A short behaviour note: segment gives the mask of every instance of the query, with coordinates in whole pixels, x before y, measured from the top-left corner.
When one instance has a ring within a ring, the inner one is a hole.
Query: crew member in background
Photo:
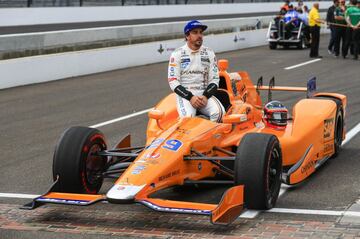
[[[347,10],[351,8],[356,6],[357,2],[358,1],[354,1],[350,0],[349,4],[346,7],[345,15],[345,19],[347,23],[348,27],[346,29],[345,44],[344,49],[342,53],[342,55],[344,59],[347,57],[349,49],[350,47],[350,53],[353,55],[354,52],[353,51],[352,38],[352,34],[353,30],[350,26],[349,22],[346,15]]]
[[[331,54],[333,53],[335,40],[335,29],[334,25],[331,24],[336,22],[334,16],[335,10],[339,5],[339,0],[333,0],[333,5],[329,7],[327,12],[326,21],[330,29],[331,35],[330,34],[330,39],[328,47],[328,53]]]
[[[283,6],[282,5],[281,9],[285,9],[287,12],[289,10],[290,0],[285,0],[285,2]]]
[[[299,23],[298,12],[294,10],[293,5],[289,5],[289,9],[285,15],[284,17],[285,27],[286,34],[285,35],[286,39],[290,38],[291,37],[291,33],[294,28],[299,27]]]
[[[217,91],[219,81],[219,77],[216,57],[213,51],[209,48],[202,45],[203,41],[203,33],[207,28],[207,26],[195,20],[187,23],[184,28],[184,32],[186,41],[185,45],[177,49],[171,54],[168,70],[168,81],[171,89],[176,93],[177,109],[180,117],[194,117],[198,109],[202,114],[209,116],[210,120],[216,122],[220,122],[225,111],[224,108],[217,98],[212,95]]]
[[[323,57],[319,55],[319,51],[320,33],[321,23],[325,23],[324,22],[321,18],[320,20],[319,9],[319,3],[314,3],[312,8],[309,13],[309,23],[311,36],[311,40],[310,57],[313,58],[321,58]]]
[[[340,0],[339,5],[335,10],[334,15],[335,22],[334,29],[335,34],[334,35],[335,39],[333,40],[335,41],[334,46],[334,53],[335,57],[338,57],[340,53],[340,43],[342,47],[342,52],[346,51],[344,50],[345,45],[346,27],[347,24],[345,18],[345,10],[346,12],[345,0]]]
[[[360,6],[358,3],[357,5],[357,0],[350,0],[351,5],[348,7],[345,13],[345,17],[346,21],[347,22],[349,27],[348,26],[346,37],[347,39],[345,49],[345,53],[343,56],[345,59],[350,44],[352,44],[354,48],[354,55],[353,59],[356,60],[358,59],[360,39]]]
[[[309,46],[310,40],[310,34],[309,23],[308,19],[309,13],[308,7],[305,5],[302,7],[303,8],[298,10],[299,14],[299,18],[303,23],[303,29],[304,35],[306,39],[307,42],[306,45]]]
[[[303,9],[304,5],[303,0],[299,0],[297,1],[298,3],[297,9]]]

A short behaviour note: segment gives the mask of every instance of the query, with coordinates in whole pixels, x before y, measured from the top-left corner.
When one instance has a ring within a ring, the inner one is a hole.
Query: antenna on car
[[[256,91],[259,96],[260,96],[260,92],[259,87],[260,89],[263,85],[263,77],[262,76],[258,79],[257,84]]]
[[[272,91],[271,91],[272,89],[275,85],[275,77],[273,76],[270,80],[269,84],[268,93],[268,102],[272,101]]]

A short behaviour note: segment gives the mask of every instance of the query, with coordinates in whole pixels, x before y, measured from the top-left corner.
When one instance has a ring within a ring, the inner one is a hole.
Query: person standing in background
[[[342,46],[342,52],[344,52],[345,43],[346,39],[346,26],[347,24],[345,18],[345,10],[346,12],[345,0],[340,0],[340,4],[339,5],[335,10],[334,16],[336,25],[334,27],[335,34],[334,35],[335,39],[333,40],[335,41],[334,46],[334,53],[335,57],[338,57],[340,53],[340,42]]]
[[[285,0],[284,4],[281,8],[281,9],[285,9],[287,12],[289,10],[290,0]]]
[[[323,57],[319,55],[319,51],[320,33],[321,23],[325,23],[324,22],[321,18],[320,20],[319,9],[319,3],[314,3],[312,8],[309,13],[309,23],[311,36],[311,40],[310,57],[313,58],[321,58]]]
[[[356,4],[357,1],[350,1],[348,5],[346,5],[345,18],[347,25],[347,27],[345,33],[345,44],[342,52],[342,56],[345,60],[348,54],[349,50],[350,47],[350,53],[353,55],[352,35],[353,30],[348,22],[348,20],[346,16],[346,11],[351,8],[355,6]],[[355,4],[353,4],[354,2]]]
[[[359,50],[360,36],[360,10],[359,6],[360,6],[357,2],[357,0],[350,0],[351,5],[348,7],[345,13],[345,19],[349,27],[348,26],[346,37],[347,39],[345,49],[343,56],[345,59],[349,46],[350,48],[350,44],[352,44],[354,48],[354,55],[353,59],[356,60],[358,59]]]
[[[310,40],[309,19],[308,21],[309,13],[308,8],[305,4],[302,9],[299,9],[299,18],[303,23],[303,28],[305,39],[306,37],[307,46],[309,46]]]
[[[330,39],[328,47],[328,53],[331,54],[332,54],[334,50],[335,36],[335,26],[331,24],[336,22],[335,21],[334,14],[336,9],[339,5],[339,0],[333,0],[333,5],[329,7],[327,12],[326,21],[330,29],[331,35],[330,34]]]

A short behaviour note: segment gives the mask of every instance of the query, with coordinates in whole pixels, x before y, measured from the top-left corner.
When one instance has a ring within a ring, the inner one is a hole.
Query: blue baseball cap
[[[207,28],[207,26],[203,24],[196,20],[191,20],[193,21],[189,21],[185,26],[184,29],[184,33],[185,35],[191,31],[192,30],[196,28],[201,28],[204,32]]]

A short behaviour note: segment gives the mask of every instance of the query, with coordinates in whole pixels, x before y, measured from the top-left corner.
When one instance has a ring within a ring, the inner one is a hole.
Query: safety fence
[[[30,56],[93,49],[118,46],[130,45],[149,42],[162,41],[174,39],[179,39],[183,38],[183,34],[182,30],[185,22],[175,22],[171,23],[164,23],[126,26],[85,29],[81,29],[68,31],[60,31],[20,34],[4,35],[0,36],[0,60]],[[206,33],[210,35],[214,34],[233,33],[250,30],[262,29],[267,27],[273,16],[227,19],[208,20],[202,21],[210,27]]]
[[[137,5],[163,5],[186,4],[218,4],[225,3],[223,4],[240,3],[245,3],[268,2],[283,2],[283,0],[0,0],[0,7],[12,7],[10,8],[19,7],[63,7],[86,6],[114,6]]]

